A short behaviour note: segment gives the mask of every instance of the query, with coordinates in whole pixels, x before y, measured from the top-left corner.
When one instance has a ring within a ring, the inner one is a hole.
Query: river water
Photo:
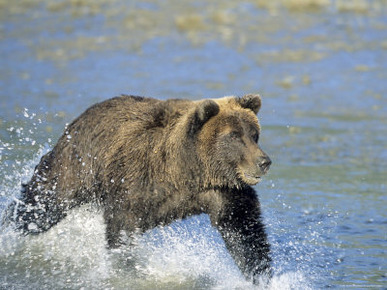
[[[0,0],[0,212],[18,195],[21,182],[28,181],[41,155],[52,148],[67,124],[93,103],[124,93],[161,98],[212,98],[256,92],[261,93],[263,105],[259,115],[262,127],[261,145],[274,161],[270,172],[256,188],[259,195],[272,249],[274,276],[269,289],[369,288],[385,288],[387,284],[387,213],[386,183],[387,169],[387,54],[386,0],[360,0],[188,1],[168,0],[164,1],[82,0],[62,1]],[[170,226],[153,230],[137,238],[131,247],[115,251],[107,251],[104,236],[105,228],[100,210],[91,206],[74,210],[66,219],[46,233],[32,237],[20,237],[4,226],[0,231],[0,289],[254,289],[253,285],[245,281],[229,256],[219,235],[210,225],[208,217],[204,215],[175,223]]]

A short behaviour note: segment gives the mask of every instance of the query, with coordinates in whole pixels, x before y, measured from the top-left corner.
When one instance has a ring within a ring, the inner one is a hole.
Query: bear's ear
[[[211,100],[204,100],[198,104],[196,108],[193,116],[193,120],[191,120],[191,132],[196,132],[201,129],[201,128],[209,119],[218,114],[220,109],[219,106],[215,101]]]
[[[250,109],[256,114],[257,114],[261,106],[261,99],[259,95],[257,94],[247,94],[240,98],[236,98],[237,102],[238,103],[239,103],[242,108]]]

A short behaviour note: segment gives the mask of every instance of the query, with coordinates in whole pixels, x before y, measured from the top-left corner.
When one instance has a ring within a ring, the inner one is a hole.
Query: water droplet
[[[28,230],[33,231],[33,230],[37,230],[38,228],[36,224],[34,223],[29,223],[28,226]]]

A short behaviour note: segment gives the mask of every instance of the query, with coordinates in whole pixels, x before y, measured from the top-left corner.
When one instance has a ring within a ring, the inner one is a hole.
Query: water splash
[[[0,236],[1,249],[0,254],[1,273],[0,285],[5,286],[10,285],[31,286],[39,288],[63,287],[70,288],[84,287],[89,288],[147,288],[218,289],[257,289],[257,287],[246,281],[228,254],[218,233],[210,226],[208,217],[204,215],[175,223],[170,226],[156,229],[135,238],[130,246],[117,250],[107,250],[104,236],[105,228],[101,211],[91,206],[84,206],[71,212],[62,222],[46,233],[37,236],[21,237],[12,232],[3,232]],[[298,288],[309,289],[308,282],[302,271],[290,272],[275,275],[267,288],[272,289],[293,289]]]

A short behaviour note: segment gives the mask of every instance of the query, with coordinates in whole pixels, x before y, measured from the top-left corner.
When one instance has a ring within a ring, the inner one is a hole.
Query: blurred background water
[[[124,93],[155,97],[201,99],[260,92],[264,104],[259,115],[263,129],[261,145],[274,161],[269,174],[256,188],[259,194],[272,248],[275,274],[270,289],[312,289],[330,287],[385,288],[387,284],[386,241],[387,234],[386,193],[387,159],[387,56],[387,0],[302,0],[198,1],[48,0],[30,0],[10,1],[0,0],[0,211],[4,210],[7,203],[18,196],[21,182],[28,181],[41,155],[51,149],[66,125],[93,103]],[[56,288],[79,289],[149,289],[154,288],[177,289],[248,289],[254,287],[243,279],[205,215],[177,222],[168,227],[156,229],[137,239],[132,247],[118,251],[106,251],[101,211],[89,206],[72,212],[68,218],[48,232],[36,237],[21,238],[3,227],[0,234],[0,289],[49,289]]]

